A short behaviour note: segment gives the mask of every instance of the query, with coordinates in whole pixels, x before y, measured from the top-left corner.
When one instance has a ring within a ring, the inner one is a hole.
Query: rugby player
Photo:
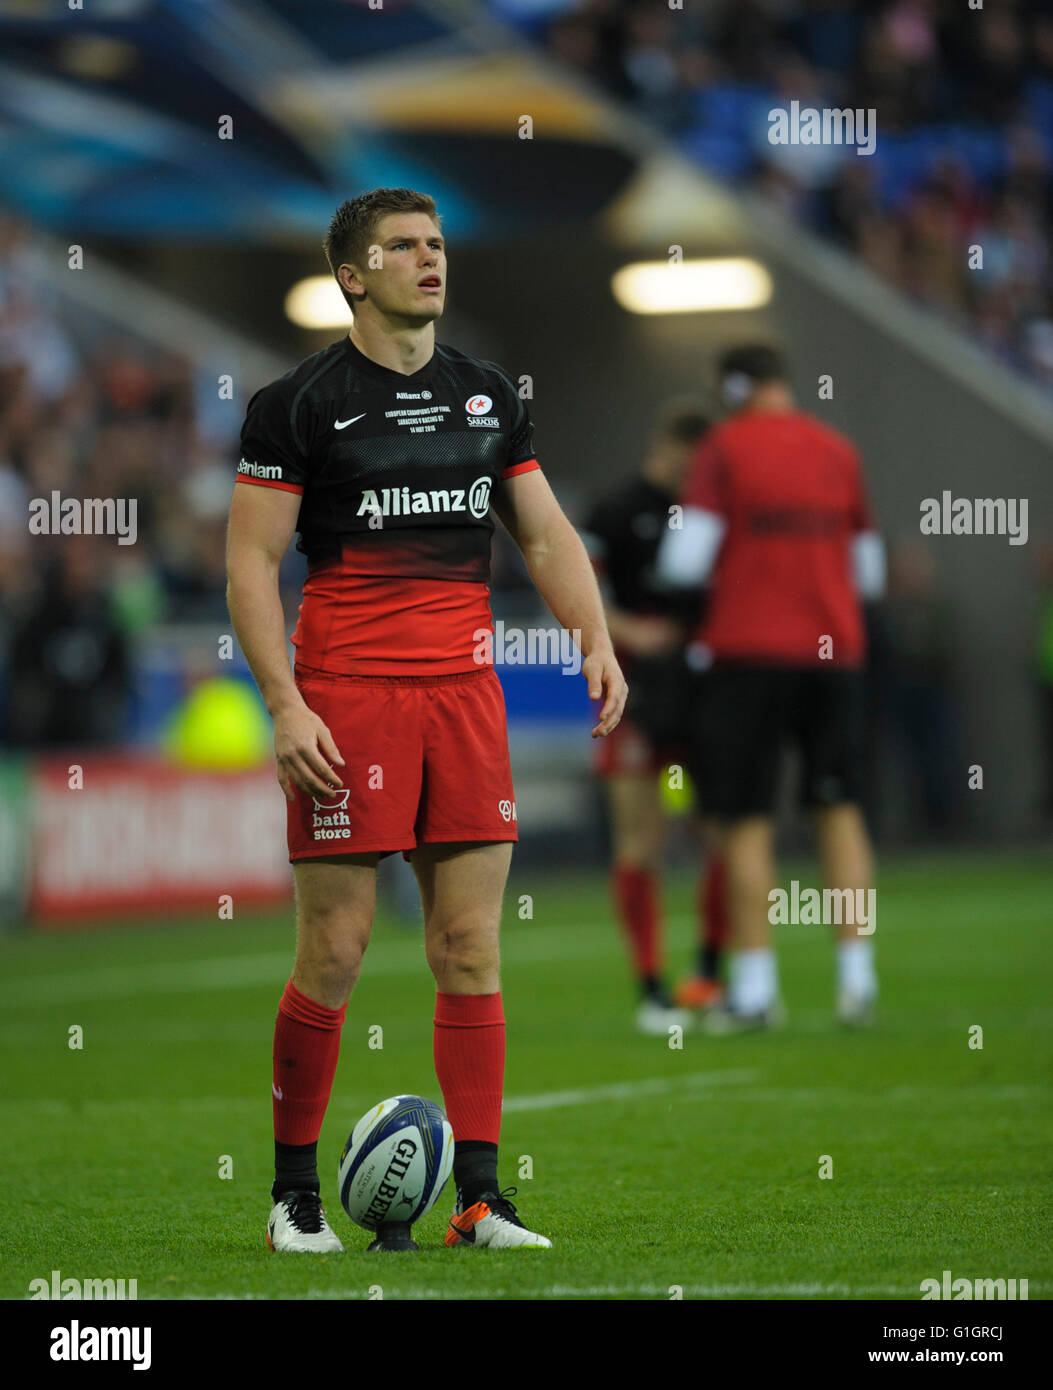
[[[710,1007],[724,996],[718,970],[726,931],[722,865],[718,855],[708,854],[698,894],[699,942],[696,970],[678,984],[673,1008],[663,979],[660,874],[667,827],[658,780],[666,766],[688,762],[689,674],[683,651],[699,617],[700,594],[697,590],[660,588],[654,583],[653,562],[693,454],[709,425],[705,414],[694,401],[671,400],[660,409],[639,473],[609,491],[590,508],[581,533],[596,568],[616,655],[632,686],[626,713],[614,734],[597,746],[596,772],[605,785],[612,840],[611,892],[615,910],[623,930],[639,995],[635,1025],[645,1033],[664,1034],[670,1025],[690,1023],[688,1009]]]
[[[701,787],[704,811],[720,823],[735,952],[730,965],[727,1007],[710,1011],[705,1023],[713,1032],[772,1026],[783,1014],[769,920],[770,892],[775,887],[774,810],[782,752],[795,744],[803,758],[802,801],[813,815],[826,886],[840,890],[868,890],[873,880],[872,852],[861,810],[864,628],[860,601],[878,597],[884,584],[884,547],[871,519],[859,454],[846,437],[796,407],[782,354],[767,344],[732,348],[719,362],[721,393],[732,412],[705,437],[684,483],[682,529],[666,531],[656,560],[658,576],[672,584],[709,586],[709,601],[693,647],[697,661],[705,665],[692,706],[692,772]],[[846,1025],[869,1022],[878,992],[872,943],[847,912],[837,927],[837,1015]]]
[[[422,898],[427,959],[437,984],[433,1059],[455,1140],[456,1201],[445,1244],[500,1248],[549,1246],[550,1240],[525,1226],[497,1177],[505,1050],[498,944],[502,897],[517,829],[502,690],[492,666],[478,664],[478,630],[492,628],[488,586],[492,507],[522,550],[529,573],[558,622],[579,636],[589,696],[602,702],[592,737],[609,735],[620,719],[627,690],[610,642],[591,562],[538,467],[527,408],[505,370],[434,341],[447,290],[446,251],[434,200],[410,189],[377,189],[342,204],[332,219],[324,250],[354,318],[350,333],[258,392],[249,403],[229,523],[227,596],[237,635],[273,719],[278,780],[287,799],[288,843],[294,870],[298,935],[294,968],[279,1005],[273,1048],[274,1184],[266,1238],[274,1251],[342,1250],[321,1206],[316,1147],[337,1064],[340,1030],[371,931],[378,859],[401,850],[411,860]],[[289,669],[277,569],[295,531],[309,565]],[[382,1224],[370,1250],[416,1249],[407,1224]]]

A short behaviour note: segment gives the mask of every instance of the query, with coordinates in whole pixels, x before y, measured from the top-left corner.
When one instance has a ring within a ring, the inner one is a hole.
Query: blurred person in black
[[[37,591],[25,597],[12,619],[7,656],[7,692],[3,740],[14,747],[31,748],[117,744],[125,734],[131,694],[131,672],[125,637],[113,611],[104,570],[104,541],[88,536],[64,536]]]
[[[672,400],[661,409],[640,472],[596,502],[587,517],[582,533],[601,582],[608,624],[616,652],[631,686],[623,722],[598,749],[595,770],[605,783],[612,838],[611,890],[640,992],[637,1025],[644,1032],[664,1033],[670,1024],[690,1021],[685,1009],[710,1007],[723,997],[718,968],[726,932],[722,861],[714,854],[707,858],[698,894],[699,950],[695,972],[677,986],[674,1009],[663,978],[660,875],[667,824],[658,781],[667,765],[686,763],[688,674],[683,655],[689,633],[698,620],[701,591],[673,592],[656,587],[652,573],[655,556],[694,450],[709,426],[703,411],[692,401]]]

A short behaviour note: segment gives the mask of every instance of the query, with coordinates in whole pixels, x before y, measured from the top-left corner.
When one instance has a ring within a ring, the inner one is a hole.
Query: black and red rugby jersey
[[[677,496],[638,474],[596,502],[588,514],[580,533],[597,571],[606,582],[614,605],[623,612],[643,616],[661,616],[683,623],[687,628],[697,623],[701,608],[701,594],[692,590],[672,590],[655,583],[654,565],[659,545],[668,525],[670,509]],[[623,668],[631,661],[628,652],[617,652]]]
[[[347,337],[309,358],[251,398],[242,432],[238,482],[283,489],[301,495],[298,548],[308,557],[308,574],[294,640],[301,665],[341,674],[380,675],[446,674],[475,669],[481,631],[493,628],[489,604],[492,492],[514,476],[539,467],[533,452],[533,431],[528,411],[509,376],[500,367],[438,343],[427,365],[408,376],[371,361]]]
[[[670,508],[677,500],[677,496],[640,475],[628,480],[598,500],[590,510],[581,529],[582,538],[596,568],[608,584],[614,604],[621,610],[634,614],[680,618],[697,616],[698,596],[661,586],[655,582],[654,565],[659,545],[669,523]]]

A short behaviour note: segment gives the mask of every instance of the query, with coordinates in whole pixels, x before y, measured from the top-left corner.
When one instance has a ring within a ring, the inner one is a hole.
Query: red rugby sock
[[[274,1036],[272,1093],[275,1139],[282,1144],[297,1146],[316,1143],[330,1097],[339,1054],[340,1032],[346,1012],[346,1004],[339,1010],[330,1009],[314,1001],[297,989],[290,979],[280,1000]]]
[[[647,868],[615,864],[612,875],[612,887],[616,907],[624,929],[628,937],[635,970],[641,978],[654,978],[659,970],[658,929],[658,892],[657,875]]]
[[[447,1114],[457,1145],[469,1141],[483,1141],[495,1144],[499,1141],[505,1058],[506,1029],[500,992],[486,995],[454,994],[437,991],[434,1024],[434,1063]]]

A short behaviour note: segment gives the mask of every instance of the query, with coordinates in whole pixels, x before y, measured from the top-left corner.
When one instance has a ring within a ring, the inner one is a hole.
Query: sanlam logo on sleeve
[[[280,466],[274,465],[263,465],[246,459],[242,457],[238,466],[238,473],[262,480],[282,480],[282,470]]]

